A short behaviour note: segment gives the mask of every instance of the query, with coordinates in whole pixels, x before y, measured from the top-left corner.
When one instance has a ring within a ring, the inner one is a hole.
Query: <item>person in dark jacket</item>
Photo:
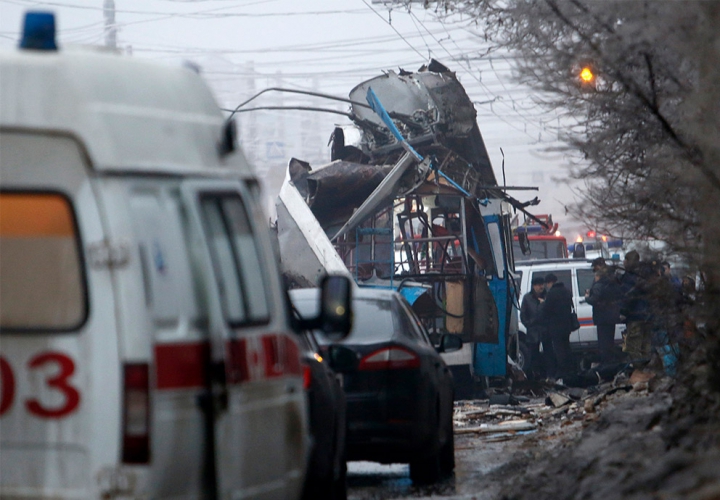
[[[590,289],[585,291],[586,302],[593,306],[593,323],[597,326],[598,348],[601,363],[606,364],[614,362],[614,345],[615,327],[619,320],[621,294],[620,285],[613,270],[607,266],[604,259],[599,258],[592,261],[592,268],[595,273],[595,280]]]
[[[650,307],[650,279],[652,275],[652,267],[647,263],[641,262],[637,251],[633,251],[627,253],[624,260],[624,273],[620,279],[620,284],[622,299],[620,311],[621,319],[626,323],[626,332],[623,350],[631,360],[647,359],[651,353],[652,327],[652,315]]]
[[[562,282],[558,282],[557,276],[551,273],[545,277],[547,291],[545,300],[540,307],[541,322],[547,330],[548,343],[543,342],[543,348],[546,353],[546,370],[549,378],[559,378],[572,374],[573,370],[572,356],[569,338],[572,330],[571,323],[571,316],[573,305],[572,292],[566,288]]]
[[[545,328],[540,320],[539,311],[539,307],[544,301],[545,297],[544,278],[540,277],[534,277],[532,281],[532,290],[523,297],[520,312],[520,319],[526,328],[526,339],[525,343],[529,352],[529,358],[526,362],[526,372],[530,373],[535,372],[539,369],[538,362],[540,358],[539,345],[544,339]]]

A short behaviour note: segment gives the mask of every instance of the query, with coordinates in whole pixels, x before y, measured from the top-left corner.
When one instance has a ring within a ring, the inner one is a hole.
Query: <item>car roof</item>
[[[366,299],[389,300],[394,296],[400,297],[400,294],[393,289],[379,288],[357,287],[352,290],[353,299]],[[319,299],[319,288],[304,288],[302,289],[294,289],[289,291],[290,295],[293,300],[301,300],[310,298]]]
[[[517,269],[533,267],[539,267],[544,266],[553,268],[572,267],[589,267],[594,259],[577,259],[569,258],[567,259],[541,259],[529,261],[523,261],[519,263],[516,263],[515,268]]]

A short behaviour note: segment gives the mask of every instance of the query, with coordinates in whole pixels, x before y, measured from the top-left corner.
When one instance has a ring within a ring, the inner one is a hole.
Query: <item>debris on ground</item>
[[[456,425],[464,424],[471,431],[485,423],[488,439],[494,436],[517,440],[522,434],[499,433],[503,422],[520,427],[522,421],[536,425],[536,432],[520,441],[512,459],[483,477],[483,484],[502,484],[489,498],[508,500],[531,500],[540,498],[598,500],[617,498],[643,500],[652,498],[673,499],[720,500],[720,426],[712,415],[717,414],[719,403],[703,412],[701,408],[688,409],[684,417],[674,414],[694,400],[682,392],[684,386],[671,378],[646,369],[635,369],[612,377],[612,381],[575,390],[558,384],[547,385],[545,397],[524,406],[530,415],[499,411],[482,402],[456,408]]]
[[[588,423],[598,419],[597,407],[605,402],[609,396],[630,391],[641,392],[648,390],[648,384],[653,378],[655,374],[635,369],[630,376],[619,376],[615,372],[612,381],[582,388],[565,386],[561,383],[547,383],[543,390],[542,386],[535,387],[533,394],[544,392],[546,397],[528,397],[506,393],[491,394],[487,399],[469,400],[455,402],[454,418],[455,434],[482,434],[487,439],[509,439],[532,432],[549,423],[556,422],[563,426],[578,422]]]

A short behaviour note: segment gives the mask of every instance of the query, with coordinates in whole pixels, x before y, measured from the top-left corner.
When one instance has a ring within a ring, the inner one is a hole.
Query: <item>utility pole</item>
[[[104,29],[105,39],[105,47],[112,49],[117,49],[117,27],[115,21],[115,4],[114,0],[104,0],[103,10],[105,25]]]

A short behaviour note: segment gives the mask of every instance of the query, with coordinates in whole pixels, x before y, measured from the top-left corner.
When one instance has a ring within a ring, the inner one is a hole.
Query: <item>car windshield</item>
[[[567,254],[565,248],[565,240],[530,240],[529,245],[531,253],[527,255],[523,254],[518,241],[513,241],[514,257],[516,262],[517,262],[541,259],[562,258],[566,258]]]
[[[392,338],[395,330],[391,300],[365,299],[356,298],[353,302],[353,327],[347,338],[342,341],[343,344],[367,344],[388,341]],[[292,301],[302,317],[311,317],[317,314],[317,300],[313,298],[305,298]],[[331,344],[324,335],[315,335],[316,340],[322,345]]]

